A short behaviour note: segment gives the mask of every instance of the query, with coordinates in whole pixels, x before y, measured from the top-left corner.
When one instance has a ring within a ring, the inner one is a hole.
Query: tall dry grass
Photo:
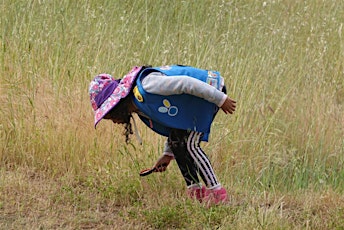
[[[122,1],[17,1],[1,1],[0,64],[0,122],[0,196],[1,228],[12,228],[22,226],[29,228],[105,228],[109,227],[166,229],[171,228],[218,228],[223,229],[240,228],[327,229],[343,227],[344,129],[344,78],[343,3],[339,1],[203,1],[162,1],[144,0]],[[210,158],[223,185],[228,188],[236,205],[208,210],[185,199],[183,182],[175,163],[170,166],[168,172],[141,180],[138,176],[139,170],[152,165],[161,152],[164,140],[139,123],[138,130],[144,140],[143,146],[138,145],[134,136],[130,145],[124,145],[123,128],[104,121],[94,130],[92,113],[87,90],[90,81],[97,73],[106,72],[121,78],[132,66],[145,64],[158,65],[175,63],[219,70],[226,79],[229,95],[238,101],[238,108],[234,116],[226,116],[220,112],[213,125],[210,142],[203,145]]]

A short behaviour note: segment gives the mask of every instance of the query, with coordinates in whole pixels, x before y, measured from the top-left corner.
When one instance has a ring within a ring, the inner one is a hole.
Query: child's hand
[[[229,114],[233,114],[234,110],[235,112],[236,106],[236,101],[235,101],[232,99],[228,97],[227,97],[225,101],[221,107],[221,108],[226,114],[231,113]]]
[[[157,160],[157,161],[154,166],[153,168],[155,168],[157,172],[162,172],[166,171],[168,164],[169,166],[170,161],[174,159],[174,157],[173,156],[163,155]]]

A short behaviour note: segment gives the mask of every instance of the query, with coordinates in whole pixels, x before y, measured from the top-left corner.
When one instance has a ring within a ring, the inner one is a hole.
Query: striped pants
[[[200,183],[198,175],[200,176],[208,188],[216,188],[220,185],[216,177],[212,166],[207,156],[201,148],[200,145],[200,140],[203,134],[199,132],[182,130],[178,129],[173,129],[170,133],[168,140],[168,144],[172,151],[179,168],[185,180],[188,187]]]

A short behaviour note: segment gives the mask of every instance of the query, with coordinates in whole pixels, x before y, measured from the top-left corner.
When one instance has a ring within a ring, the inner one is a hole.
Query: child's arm
[[[170,95],[183,94],[183,93],[192,95],[198,97],[202,98],[210,102],[215,104],[223,109],[225,113],[233,113],[233,105],[235,109],[235,101],[227,97],[227,95],[222,92],[214,87],[204,82],[188,76],[170,76],[168,77],[158,72],[154,72],[145,77],[142,82],[142,85],[145,90],[150,93],[162,95]]]
[[[166,140],[164,146],[163,155],[168,155],[166,156],[174,157],[174,155],[168,143],[168,140]]]
[[[162,172],[166,171],[168,164],[169,166],[170,161],[174,159],[174,155],[170,147],[169,146],[167,140],[165,143],[163,155],[159,158],[153,167],[154,169],[155,167],[157,172]]]
[[[221,108],[226,114],[228,113],[232,114],[235,111],[236,107],[236,101],[235,101],[232,99],[228,97],[227,97],[225,101],[221,107]]]

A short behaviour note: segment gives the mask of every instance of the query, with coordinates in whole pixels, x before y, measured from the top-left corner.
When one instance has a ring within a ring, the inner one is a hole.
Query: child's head
[[[103,117],[103,119],[106,119],[111,120],[115,123],[118,124],[122,124],[130,122],[131,112],[129,109],[130,105],[130,96],[128,96],[122,100]]]
[[[130,93],[135,81],[137,73],[132,71],[121,79],[114,79],[111,75],[107,74],[101,74],[95,77],[91,82],[89,86],[89,92],[91,104],[94,111],[94,122],[95,128],[99,122],[114,108],[119,106],[120,102],[122,102]]]
[[[126,128],[126,141],[130,140],[128,135],[132,133],[130,121],[131,116],[131,112],[129,109],[128,104],[130,101],[130,97],[129,95],[134,84],[137,76],[142,67],[134,67],[131,71],[121,79],[114,79],[111,75],[107,74],[101,74],[95,77],[91,82],[89,86],[89,92],[91,104],[95,114],[94,118],[94,122],[95,128],[101,119],[110,119],[114,122],[124,124]]]
[[[133,133],[132,128],[130,121],[130,120],[132,116],[131,111],[129,111],[130,96],[127,96],[127,97],[120,101],[117,106],[110,110],[103,118],[104,119],[108,119],[113,121],[114,123],[119,124],[124,124],[125,130],[124,134],[126,138],[126,142],[128,143],[130,138],[128,137]]]

